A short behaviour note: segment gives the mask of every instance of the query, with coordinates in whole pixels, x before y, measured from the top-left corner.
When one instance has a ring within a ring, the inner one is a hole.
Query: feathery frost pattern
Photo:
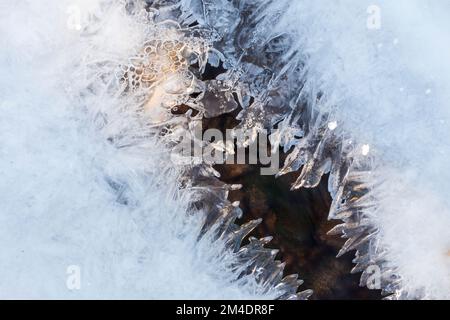
[[[246,239],[262,220],[258,219],[239,226],[235,221],[243,215],[238,203],[228,200],[229,192],[243,187],[222,183],[213,163],[192,157],[186,162],[177,148],[181,142],[232,153],[226,146],[197,139],[203,120],[229,113],[241,107],[234,132],[244,131],[250,134],[236,137],[238,146],[249,146],[263,130],[268,130],[273,153],[281,147],[288,155],[277,176],[297,172],[292,189],[315,188],[326,174],[332,202],[328,218],[340,221],[329,233],[347,239],[337,257],[355,250],[353,273],[361,273],[361,286],[380,289],[387,299],[428,299],[449,297],[450,271],[449,205],[445,193],[449,188],[445,166],[450,147],[430,136],[448,137],[450,116],[447,110],[450,66],[435,57],[434,48],[448,54],[450,48],[429,34],[449,35],[450,26],[440,12],[450,11],[449,5],[415,1],[380,1],[384,22],[376,33],[366,28],[368,3],[364,1],[208,0],[52,0],[43,16],[41,4],[26,0],[0,5],[0,45],[8,50],[0,53],[0,65],[7,76],[0,77],[0,139],[1,202],[5,204],[0,223],[1,262],[0,296],[26,298],[129,298],[308,299],[313,291],[299,288],[302,282],[297,275],[283,275],[285,264],[275,259],[279,251],[265,247],[272,237]],[[73,264],[83,271],[83,289],[68,290],[65,270]],[[414,18],[424,20],[425,30],[407,29]],[[224,69],[210,80],[206,75],[208,67]],[[425,41],[429,46],[416,55],[418,42]]]

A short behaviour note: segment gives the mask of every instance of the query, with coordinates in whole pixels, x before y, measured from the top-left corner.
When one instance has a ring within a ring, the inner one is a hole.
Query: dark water
[[[214,168],[221,173],[221,180],[227,183],[233,183],[243,184],[243,189],[230,193],[230,201],[240,201],[244,214],[239,223],[243,223],[258,218],[263,218],[263,222],[251,235],[256,237],[273,236],[273,241],[267,246],[281,250],[277,258],[286,262],[285,274],[298,273],[305,282],[300,289],[313,289],[314,293],[311,299],[381,299],[380,292],[359,287],[359,274],[350,274],[354,252],[349,253],[339,258],[335,257],[345,241],[338,236],[330,236],[326,234],[339,221],[328,221],[327,217],[331,201],[327,188],[327,182],[328,176],[324,176],[319,186],[313,189],[302,189],[295,191],[290,191],[290,187],[299,173],[294,173],[278,178],[260,175],[260,165],[218,165]],[[237,123],[235,119],[237,112],[204,121],[204,129],[215,128],[223,130],[234,127]],[[281,161],[286,156],[282,154]]]

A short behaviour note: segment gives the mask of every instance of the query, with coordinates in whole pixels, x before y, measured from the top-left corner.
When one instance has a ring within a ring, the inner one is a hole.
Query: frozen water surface
[[[449,110],[450,80],[449,1],[378,1],[375,7],[371,1],[217,1],[210,3],[192,0],[155,2],[143,12],[145,1],[20,1],[0,3],[0,174],[0,271],[0,296],[10,298],[307,298],[309,291],[294,295],[298,285],[296,276],[282,277],[284,265],[273,260],[276,253],[261,247],[268,239],[255,240],[239,251],[240,241],[259,221],[239,228],[232,223],[240,214],[238,207],[225,199],[229,187],[216,180],[210,166],[179,166],[172,163],[169,152],[180,132],[188,135],[204,116],[218,115],[238,106],[230,101],[230,93],[235,93],[243,109],[239,116],[240,126],[255,131],[276,126],[281,130],[271,139],[291,152],[280,174],[297,170],[299,178],[292,188],[315,187],[323,173],[330,172],[329,189],[334,200],[329,217],[344,221],[331,232],[350,238],[341,252],[357,249],[355,272],[363,272],[361,284],[368,285],[372,274],[378,270],[382,288],[394,298],[449,298],[450,276],[450,217],[448,196]],[[207,61],[215,67],[221,60],[229,70],[217,80],[202,82],[190,65],[201,71]],[[81,271],[81,290],[67,289],[67,267],[78,266]],[[172,117],[171,107],[182,104],[201,111],[199,116]],[[204,207],[193,205],[197,199],[206,203]]]

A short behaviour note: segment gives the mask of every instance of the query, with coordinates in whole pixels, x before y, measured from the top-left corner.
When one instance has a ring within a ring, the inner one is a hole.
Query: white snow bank
[[[389,249],[389,259],[394,266],[398,266],[407,290],[411,291],[424,289],[427,298],[450,298],[450,203],[449,199],[450,183],[449,157],[450,153],[450,19],[450,2],[443,0],[355,1],[299,0],[295,1],[274,1],[264,13],[268,14],[280,11],[282,17],[278,25],[273,27],[274,33],[290,32],[295,34],[295,46],[308,71],[306,87],[315,92],[323,91],[324,95],[320,107],[322,111],[336,109],[336,120],[339,126],[351,134],[358,142],[370,145],[370,151],[377,159],[377,175],[384,181],[383,192],[379,194],[380,206],[374,219],[381,231],[381,243]],[[381,17],[379,28],[373,22],[378,9]]]
[[[227,256],[220,255],[223,244],[204,239],[199,243],[197,239],[202,217],[187,217],[188,195],[177,188],[177,172],[171,168],[168,156],[153,138],[135,147],[115,149],[93,125],[94,120],[86,110],[108,110],[118,103],[114,97],[95,95],[87,101],[78,93],[89,84],[84,78],[85,62],[128,58],[133,48],[141,42],[144,35],[140,26],[124,14],[121,5],[99,6],[106,1],[63,1],[59,0],[37,1],[6,1],[0,4],[0,201],[0,298],[190,298],[229,299],[273,297],[272,293],[263,294],[251,277],[245,287],[232,281],[235,277],[226,267]],[[103,19],[98,33],[93,37],[80,37],[78,25],[84,28],[85,19],[95,13]],[[111,111],[108,128],[110,134],[119,133],[121,116]],[[81,20],[73,16],[74,12],[83,14]],[[75,277],[79,270],[81,278],[79,283]],[[115,189],[124,189],[120,197]]]

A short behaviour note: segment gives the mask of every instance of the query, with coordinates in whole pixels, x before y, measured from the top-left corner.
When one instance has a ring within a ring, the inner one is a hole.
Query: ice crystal
[[[2,43],[7,50],[1,53],[1,65],[7,76],[2,76],[1,161],[2,182],[0,187],[3,206],[1,217],[1,295],[6,298],[261,298],[305,299],[310,295],[309,290],[296,294],[300,282],[296,276],[283,277],[284,264],[275,260],[276,251],[263,247],[271,238],[251,239],[249,244],[241,247],[241,241],[261,221],[257,220],[239,227],[233,222],[241,215],[238,204],[227,201],[228,190],[238,188],[221,183],[210,165],[180,165],[171,161],[171,149],[180,135],[188,136],[204,115],[218,114],[213,110],[207,111],[213,91],[216,99],[221,100],[219,93],[227,97],[219,107],[224,112],[236,107],[219,82],[202,83],[199,78],[207,60],[211,38],[200,29],[183,26],[171,20],[182,12],[166,3],[156,11],[141,1],[124,1],[71,2],[87,17],[74,29],[66,29],[66,12],[69,2],[55,1],[41,15],[43,9],[39,3],[25,1],[7,5],[1,16]],[[73,265],[81,270],[80,287],[72,288],[66,280]],[[13,35],[11,25],[20,29],[23,21],[40,25],[39,29]],[[182,103],[200,111],[195,117],[190,112],[176,116],[171,111]],[[196,98],[191,96],[195,91],[202,94]]]
[[[283,148],[289,154],[278,175],[298,172],[292,189],[316,187],[324,174],[329,173],[328,189],[333,199],[329,217],[342,222],[329,232],[348,238],[338,256],[356,249],[354,272],[362,272],[361,285],[372,286],[373,272],[379,270],[379,285],[390,298],[449,298],[449,219],[445,163],[448,156],[448,118],[449,66],[444,59],[450,48],[444,40],[450,30],[444,14],[450,9],[447,3],[422,1],[381,1],[377,7],[367,1],[270,1],[143,0],[49,1],[47,5],[25,0],[0,4],[0,60],[0,90],[2,115],[0,119],[1,223],[1,293],[6,297],[272,298],[305,299],[312,293],[308,290],[296,294],[300,281],[296,275],[283,276],[284,263],[276,260],[277,251],[264,248],[271,238],[254,239],[241,248],[242,241],[261,221],[255,220],[238,227],[235,222],[242,214],[238,204],[228,201],[228,192],[241,186],[223,184],[210,163],[177,161],[176,146],[182,138],[193,144],[206,144],[195,136],[203,118],[215,117],[241,107],[236,128],[250,132],[237,143],[247,147],[263,129],[271,131],[272,149]],[[71,291],[66,287],[66,267],[76,264],[83,270],[83,290]],[[206,67],[223,68],[223,73],[210,79],[204,79]],[[220,151],[228,147],[216,143],[211,146]]]

